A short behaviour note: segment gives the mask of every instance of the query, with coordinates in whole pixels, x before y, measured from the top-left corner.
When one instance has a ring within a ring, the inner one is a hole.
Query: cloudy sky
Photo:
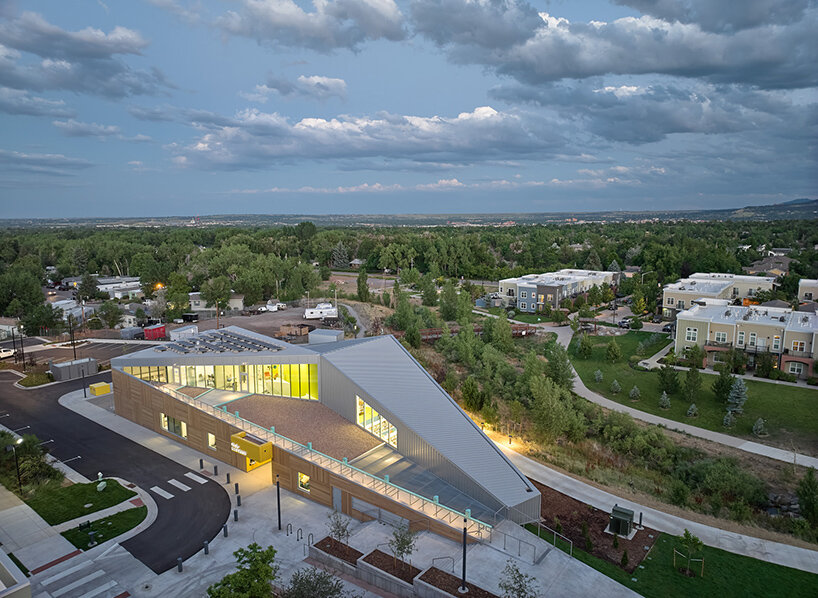
[[[328,213],[533,212],[578,210],[730,207],[818,196],[818,0],[549,0],[132,0],[0,1],[0,217],[199,215],[219,213]]]

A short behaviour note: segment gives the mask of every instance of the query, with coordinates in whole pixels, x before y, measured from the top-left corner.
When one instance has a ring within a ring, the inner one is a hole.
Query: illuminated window
[[[298,488],[303,491],[309,493],[310,491],[310,476],[300,472],[298,472]]]
[[[780,348],[781,341],[781,337],[777,335],[773,338],[772,350],[779,350]]]
[[[800,352],[804,352],[805,350],[805,342],[803,341],[792,341],[792,350],[795,351]]]
[[[162,429],[170,433],[185,439],[187,438],[187,426],[184,421],[178,420],[163,413],[160,413],[160,420]]]
[[[392,446],[397,447],[397,429],[390,422],[364,401],[360,397],[356,396],[356,421],[358,425]]]
[[[211,433],[207,433],[208,447],[211,449],[216,450],[216,437],[215,435]]]

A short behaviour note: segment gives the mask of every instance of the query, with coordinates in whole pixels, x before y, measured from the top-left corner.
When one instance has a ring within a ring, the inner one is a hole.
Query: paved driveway
[[[7,428],[16,429],[27,425],[41,440],[53,440],[51,453],[60,460],[82,456],[70,463],[71,467],[88,478],[96,479],[97,472],[126,479],[146,490],[156,488],[164,493],[154,491],[158,509],[157,520],[147,529],[121,545],[157,574],[174,567],[177,557],[186,559],[201,549],[204,541],[214,538],[228,518],[231,506],[228,494],[219,484],[59,405],[58,397],[82,387],[81,381],[64,382],[32,390],[16,389],[11,383],[18,378],[10,372],[0,372],[0,409],[10,414],[1,421]],[[110,381],[110,371],[86,378],[88,383]]]

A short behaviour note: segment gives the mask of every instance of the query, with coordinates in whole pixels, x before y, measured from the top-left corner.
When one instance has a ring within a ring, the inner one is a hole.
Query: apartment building
[[[773,289],[776,278],[769,276],[760,276],[740,275],[725,273],[697,273],[664,286],[662,301],[662,316],[666,319],[674,319],[679,312],[691,307],[696,299],[722,299],[733,301],[752,298],[758,291]]]
[[[757,357],[762,354],[771,354],[782,371],[806,378],[814,375],[814,363],[818,342],[818,316],[813,313],[794,311],[788,308],[730,305],[730,300],[702,300],[689,309],[677,314],[675,349],[677,354],[682,354],[689,346],[698,345],[706,352],[707,365],[711,366],[721,360],[721,354],[734,348],[744,351],[748,358],[748,367],[754,367]]]
[[[798,296],[799,301],[818,301],[818,279],[802,279],[799,281]]]
[[[509,305],[514,304],[519,311],[533,313],[540,312],[544,310],[546,304],[558,309],[560,301],[566,298],[574,298],[581,294],[587,293],[593,286],[601,286],[606,283],[614,288],[618,285],[620,273],[609,271],[596,271],[576,269],[564,269],[554,272],[539,274],[530,274],[519,277],[504,279],[499,281],[499,293]]]

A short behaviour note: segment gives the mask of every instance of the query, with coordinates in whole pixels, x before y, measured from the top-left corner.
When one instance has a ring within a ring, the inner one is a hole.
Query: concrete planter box
[[[358,561],[358,578],[368,583],[402,598],[412,598],[416,595],[414,586],[364,561],[362,556]]]
[[[360,577],[359,572],[357,567],[344,560],[329,554],[310,544],[308,553],[310,557],[319,562],[343,573],[356,577]]]
[[[420,598],[452,598],[449,593],[439,589],[432,585],[420,579],[422,572],[421,575],[417,576],[414,580],[415,595]]]

